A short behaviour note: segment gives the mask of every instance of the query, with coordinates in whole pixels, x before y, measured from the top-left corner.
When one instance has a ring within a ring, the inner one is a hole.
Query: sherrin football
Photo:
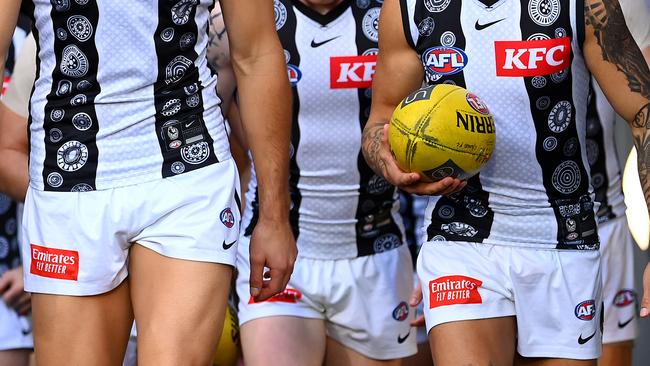
[[[461,179],[467,179],[478,173],[491,157],[496,141],[496,126],[487,106],[478,96],[461,87],[448,84],[439,84],[416,90],[401,101],[393,112],[388,131],[388,142],[400,168],[406,172],[420,172],[425,180],[436,181],[449,176]]]

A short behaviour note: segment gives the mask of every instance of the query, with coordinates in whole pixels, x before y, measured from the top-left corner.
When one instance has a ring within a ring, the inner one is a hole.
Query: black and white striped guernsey
[[[140,183],[188,172],[230,157],[224,123],[215,89],[217,78],[208,67],[206,57],[208,22],[213,0],[50,0],[34,0],[34,30],[38,46],[37,77],[30,104],[30,183],[35,189],[57,191],[80,191],[99,190]]]
[[[300,256],[324,259],[349,258],[383,252],[399,247],[404,242],[402,224],[397,212],[398,205],[395,189],[368,167],[361,153],[361,134],[370,110],[370,86],[377,58],[378,22],[381,2],[374,0],[345,0],[326,15],[321,15],[297,0],[275,0],[276,27],[283,45],[294,98],[290,174],[291,206],[290,219],[296,236]],[[256,193],[256,182],[254,174],[247,197],[247,209],[243,221],[246,235],[250,235],[257,220],[258,208]]]
[[[583,2],[574,0],[458,0],[400,0],[403,22],[407,40],[421,58],[427,83],[453,83],[466,87],[484,100],[494,116],[497,129],[497,140],[494,154],[484,170],[472,179],[463,191],[448,197],[432,197],[426,212],[428,240],[442,240],[476,242],[491,244],[566,249],[598,249],[598,240],[586,151],[586,121],[589,74],[584,62],[581,48],[584,37]]]

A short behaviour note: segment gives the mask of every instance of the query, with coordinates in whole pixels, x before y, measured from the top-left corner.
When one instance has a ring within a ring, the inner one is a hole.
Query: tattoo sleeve
[[[648,208],[650,206],[650,72],[643,56],[625,24],[625,20],[618,1],[614,0],[585,0],[585,23],[587,27],[592,27],[597,42],[601,50],[603,60],[615,65],[618,71],[622,73],[627,81],[630,92],[639,94],[645,102],[630,123],[632,130],[634,143],[637,149],[638,157],[637,161],[640,180]]]
[[[223,64],[229,60],[227,40],[227,35],[221,10],[216,11],[216,10],[210,15],[208,46],[208,61],[212,67],[218,71],[223,65]]]
[[[376,123],[370,124],[370,122],[364,130],[362,138],[362,150],[366,161],[372,170],[376,173],[383,176],[385,168],[385,162],[381,159],[380,154],[383,137],[383,123]]]

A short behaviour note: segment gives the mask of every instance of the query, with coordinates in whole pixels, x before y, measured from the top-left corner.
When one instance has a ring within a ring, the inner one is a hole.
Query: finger
[[[31,306],[31,299],[29,293],[23,293],[23,294],[16,302],[13,307],[16,311],[17,313],[22,314],[27,311],[28,311]]]
[[[425,325],[425,320],[424,315],[419,315],[416,319],[410,322],[410,324],[411,326],[420,327]]]
[[[407,192],[422,195],[439,195],[447,190],[453,183],[453,179],[449,178],[450,179],[446,178],[436,182],[417,182],[407,186],[401,188]]]
[[[264,259],[258,258],[256,255],[255,257],[251,255],[251,268],[249,282],[250,290],[250,294],[253,299],[257,299],[261,290],[263,286]]]
[[[271,276],[270,280],[266,281],[265,286],[262,287],[260,293],[255,299],[257,302],[266,300],[281,292],[286,287],[284,281],[286,269],[280,269],[276,268],[271,268],[270,271]]]
[[[20,298],[23,292],[23,289],[17,286],[13,286],[6,290],[2,297],[4,302],[10,307],[14,307],[17,302]]]
[[[10,278],[10,276],[6,273],[2,276],[0,276],[0,295],[4,293],[11,285],[12,281]]]
[[[414,288],[410,298],[409,303],[411,307],[416,307],[421,302],[423,297],[421,287],[419,284]]]
[[[643,278],[643,295],[640,306],[641,306],[640,313],[640,317],[647,317],[650,313],[650,263],[648,263],[644,271]]]

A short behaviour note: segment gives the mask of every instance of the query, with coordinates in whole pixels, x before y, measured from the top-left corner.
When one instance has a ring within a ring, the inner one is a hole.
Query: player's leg
[[[515,354],[517,327],[515,317],[515,308],[510,287],[510,280],[506,272],[508,248],[483,244],[431,241],[423,244],[417,263],[417,270],[423,290],[424,311],[433,361],[436,366],[449,366],[470,364],[483,365],[512,365]]]
[[[0,365],[23,366],[29,366],[29,361],[30,355],[32,351],[27,349],[13,349],[9,350],[4,350],[0,351]]]
[[[429,366],[433,365],[433,360],[431,354],[430,346],[427,340],[424,342],[418,342],[418,350],[416,354],[407,358],[403,360],[403,366]]]
[[[524,358],[518,355],[515,364],[517,366],[593,366],[597,365],[596,360],[584,360],[562,359],[535,358]]]
[[[205,365],[210,363],[222,329],[227,298],[232,274],[232,266],[214,263],[183,260],[166,257],[135,243],[131,250],[129,268],[132,280],[131,292],[138,333],[138,363],[145,365]]]
[[[325,365],[332,366],[351,366],[355,365],[364,366],[395,366],[402,365],[402,359],[380,360],[370,358],[352,349],[347,347],[333,339],[328,337],[327,340],[327,349]]]
[[[626,341],[622,342],[618,342],[603,344],[603,351],[601,356],[598,362],[599,366],[619,366],[632,365],[632,353],[634,345],[634,341]]]
[[[244,359],[247,366],[271,366],[275,365],[298,366],[318,366],[322,365],[325,352],[325,328],[323,320],[285,316],[273,316],[259,318],[245,323],[240,327]]]

